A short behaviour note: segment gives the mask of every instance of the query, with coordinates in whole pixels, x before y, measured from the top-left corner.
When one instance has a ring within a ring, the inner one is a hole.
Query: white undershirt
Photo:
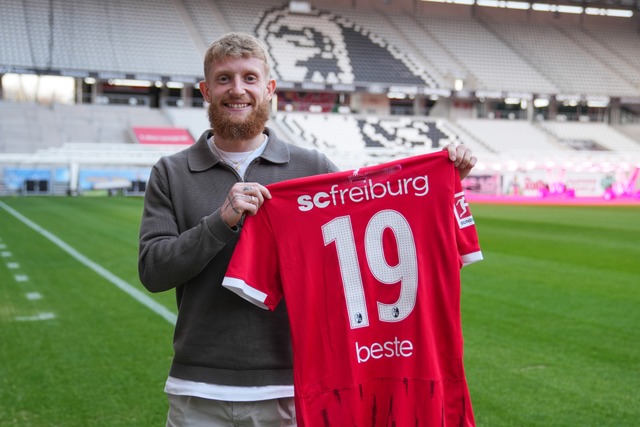
[[[275,385],[256,387],[246,387],[211,384],[180,379],[169,376],[166,382],[164,391],[169,394],[192,396],[208,399],[241,402],[267,400],[294,396],[294,389],[292,385]]]
[[[170,394],[192,396],[208,399],[239,402],[267,400],[294,396],[294,389],[292,385],[274,385],[255,387],[247,387],[220,385],[186,380],[169,376],[166,382],[164,391]],[[260,156],[266,147],[269,138],[265,134],[265,140],[257,149],[252,152],[229,152],[223,151],[213,145],[213,138],[209,138],[208,142],[211,150],[216,154],[222,153],[221,157],[224,162],[235,168],[240,176],[244,177],[247,167],[256,157]],[[229,161],[241,162],[237,167]],[[224,159],[225,156],[230,160]]]
[[[219,156],[221,160],[236,170],[240,176],[244,178],[247,168],[252,161],[263,153],[269,140],[268,136],[264,133],[264,140],[261,145],[251,152],[230,152],[224,151],[215,145],[213,136],[208,139],[209,146],[213,153]]]

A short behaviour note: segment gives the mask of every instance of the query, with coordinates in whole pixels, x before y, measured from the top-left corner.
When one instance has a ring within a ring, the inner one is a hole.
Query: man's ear
[[[272,99],[274,92],[275,94],[276,85],[276,81],[273,79],[272,79],[268,81],[266,89],[267,91],[267,99],[270,100]]]
[[[204,99],[209,103],[211,103],[210,98],[209,90],[207,85],[206,82],[207,81],[200,81],[199,84],[199,88],[202,94]]]

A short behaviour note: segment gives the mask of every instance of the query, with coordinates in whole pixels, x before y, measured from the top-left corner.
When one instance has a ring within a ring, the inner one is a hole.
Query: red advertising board
[[[194,141],[187,129],[172,127],[133,127],[132,129],[137,141],[141,144],[180,144],[189,145],[194,143]]]

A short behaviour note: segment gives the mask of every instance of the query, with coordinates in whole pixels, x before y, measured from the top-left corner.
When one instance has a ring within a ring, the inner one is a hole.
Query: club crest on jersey
[[[464,192],[460,192],[455,194],[454,201],[454,211],[459,227],[460,228],[464,228],[475,224],[473,217],[472,217],[470,209],[465,197]]]

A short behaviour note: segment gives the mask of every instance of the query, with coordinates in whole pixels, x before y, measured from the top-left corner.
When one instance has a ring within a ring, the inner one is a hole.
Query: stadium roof
[[[640,10],[640,0],[559,0],[557,1],[542,1],[538,3],[544,3],[562,5],[566,5],[586,7],[608,8],[632,10]]]
[[[553,6],[570,6],[586,8],[617,9],[629,10],[636,11],[640,11],[640,0],[497,0],[503,3],[527,3],[531,5],[536,4],[547,4]],[[483,0],[466,0],[462,2],[469,5],[476,4],[480,4]],[[420,0],[423,1],[433,1],[449,3],[456,3],[456,0]],[[387,0],[387,4],[392,2],[395,0]]]

